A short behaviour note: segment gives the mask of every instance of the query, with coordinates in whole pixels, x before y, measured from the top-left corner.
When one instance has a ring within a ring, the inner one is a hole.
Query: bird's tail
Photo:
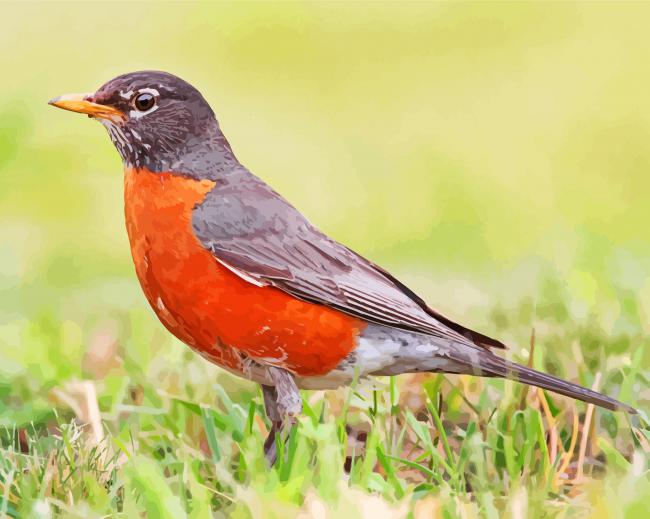
[[[455,358],[454,360],[469,367],[468,373],[484,376],[505,378],[531,385],[608,409],[613,410],[622,410],[635,415],[638,411],[635,408],[597,392],[559,378],[504,359],[494,354],[484,351],[473,352],[469,357]]]

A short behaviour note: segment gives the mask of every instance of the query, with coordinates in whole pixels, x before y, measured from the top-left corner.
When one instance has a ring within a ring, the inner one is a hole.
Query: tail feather
[[[493,376],[505,378],[531,385],[608,409],[616,411],[622,410],[634,415],[638,412],[635,408],[597,392],[548,374],[506,360],[496,355],[482,351],[480,351],[470,359],[466,358],[460,359],[453,359],[466,365],[470,364],[473,368],[469,371],[482,376]]]

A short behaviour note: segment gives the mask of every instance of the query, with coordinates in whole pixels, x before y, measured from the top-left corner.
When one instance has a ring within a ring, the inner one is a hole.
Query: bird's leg
[[[274,463],[277,455],[275,437],[278,432],[282,432],[286,437],[286,432],[294,425],[297,417],[302,410],[302,401],[293,376],[286,370],[275,367],[269,367],[268,372],[275,386],[262,385],[266,413],[273,426],[264,444],[265,455],[270,464]]]
[[[280,431],[282,423],[277,404],[277,393],[275,387],[262,384],[262,388],[264,400],[265,411],[267,416],[271,423],[271,428],[264,443],[264,452],[267,459],[272,466],[275,461],[276,455],[275,435],[279,431]]]
[[[271,366],[267,369],[275,386],[277,410],[278,410],[280,419],[284,422],[295,423],[295,419],[302,412],[302,401],[299,391],[292,374],[284,369]]]

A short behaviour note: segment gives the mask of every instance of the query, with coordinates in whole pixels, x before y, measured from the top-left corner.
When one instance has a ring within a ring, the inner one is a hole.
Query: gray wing
[[[261,285],[271,285],[303,300],[331,307],[364,320],[388,326],[476,344],[485,347],[504,347],[500,342],[463,327],[429,308],[423,300],[387,272],[325,235],[313,226],[290,204],[261,180],[244,169],[229,174],[226,181],[221,181],[193,211],[192,223],[194,233],[204,246],[212,252],[216,259],[244,277]]]

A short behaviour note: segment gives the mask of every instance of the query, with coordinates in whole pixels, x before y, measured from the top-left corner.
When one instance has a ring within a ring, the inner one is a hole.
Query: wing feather
[[[261,284],[274,286],[303,300],[332,307],[370,322],[464,342],[469,342],[485,347],[504,347],[500,342],[457,324],[429,307],[419,296],[383,269],[330,238],[312,226],[295,208],[263,182],[243,168],[229,176],[226,182],[219,183],[193,211],[193,230],[203,245],[211,251],[216,259],[244,277]]]

